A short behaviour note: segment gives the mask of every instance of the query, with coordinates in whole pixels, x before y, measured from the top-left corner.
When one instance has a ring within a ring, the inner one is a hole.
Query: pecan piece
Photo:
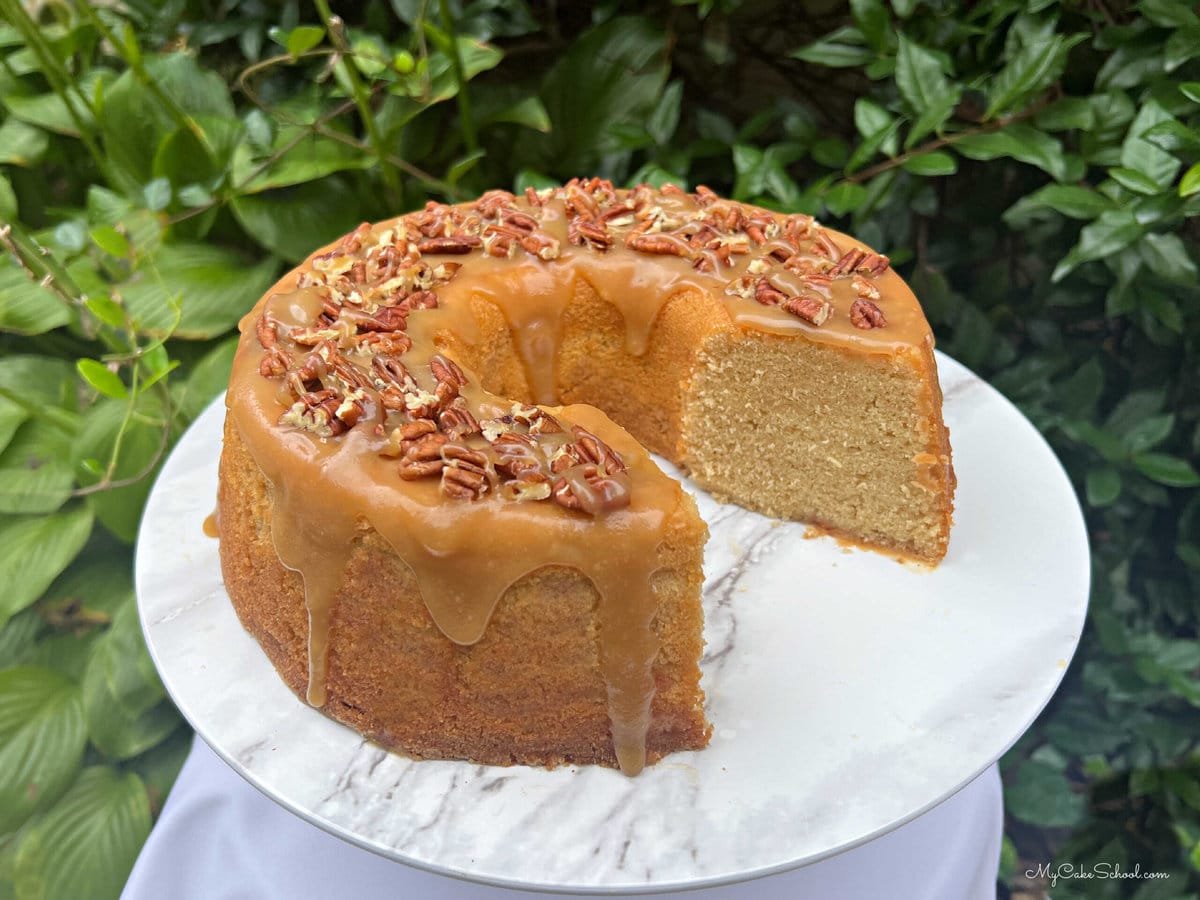
[[[477,499],[485,493],[489,486],[487,458],[482,452],[454,443],[446,443],[440,451],[445,464],[442,471],[441,489],[445,495],[458,499]]]
[[[856,327],[865,330],[884,327],[887,323],[883,312],[875,303],[870,300],[859,298],[852,303],[850,313],[851,322]]]
[[[259,366],[259,372],[262,377],[279,377],[286,374],[290,364],[290,357],[280,347],[272,347],[264,354]]]
[[[553,483],[552,496],[555,502],[568,509],[582,511],[595,516],[628,506],[630,502],[630,487],[628,477],[622,474],[604,475],[596,465],[586,464],[569,468]]]
[[[777,288],[764,276],[756,282],[754,290],[754,298],[758,303],[769,306],[782,304],[789,299],[788,295]]]
[[[611,248],[614,239],[603,223],[589,222],[576,217],[571,220],[568,225],[568,241],[571,245],[592,247],[604,253]]]
[[[269,350],[275,347],[278,343],[278,330],[279,324],[275,319],[264,313],[259,318],[256,324],[256,332],[260,345],[265,349]]]
[[[832,309],[830,303],[815,295],[810,294],[790,298],[780,306],[784,310],[816,326],[820,326],[828,319]]]
[[[516,433],[505,433],[498,436],[492,443],[492,448],[496,458],[494,463],[496,470],[508,477],[521,481],[547,480],[544,470],[544,463],[536,448],[535,442],[528,436]]]
[[[423,254],[465,254],[481,244],[480,238],[470,235],[460,235],[447,237],[433,237],[420,241],[417,245],[417,250]]]
[[[467,437],[480,433],[481,429],[477,420],[467,407],[463,398],[459,397],[452,402],[449,406],[437,415],[438,428],[452,440],[461,440]]]
[[[691,257],[692,250],[685,241],[680,238],[667,234],[649,234],[630,232],[626,237],[625,242],[626,246],[633,250],[655,255],[672,255],[682,257]]]
[[[579,426],[573,426],[572,431],[577,440],[574,445],[577,449],[578,457],[581,462],[596,465],[608,474],[625,472],[627,468],[622,457],[614,450],[594,434]]]
[[[401,478],[405,480],[416,480],[439,473],[445,465],[441,452],[448,440],[445,435],[435,432],[423,435],[406,446],[398,470]]]
[[[522,248],[533,255],[545,261],[557,259],[560,253],[560,246],[558,240],[541,231],[528,234],[520,238],[519,242]]]

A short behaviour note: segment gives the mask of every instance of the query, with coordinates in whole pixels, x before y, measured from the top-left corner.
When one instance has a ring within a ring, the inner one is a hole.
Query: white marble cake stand
[[[715,502],[689,484],[712,531],[706,554],[704,687],[715,732],[708,750],[674,754],[634,779],[600,767],[504,768],[443,761],[417,762],[387,753],[305,705],[289,691],[234,614],[222,584],[216,541],[203,536],[201,523],[214,506],[223,407],[215,402],[178,443],[149,498],[137,546],[136,583],[143,628],[162,679],[181,711],[218,754],[261,791],[317,826],[374,852],[434,872],[507,887],[588,893],[665,891],[740,881],[817,861],[892,830],[956,792],[1012,746],[1051,697],[1069,663],[1085,618],[1090,559],[1082,515],[1068,479],[1043,439],[1006,399],[958,363],[938,357],[959,482],[950,554],[935,572],[920,571],[874,553],[846,550],[829,538],[806,540],[804,525],[783,523]]]

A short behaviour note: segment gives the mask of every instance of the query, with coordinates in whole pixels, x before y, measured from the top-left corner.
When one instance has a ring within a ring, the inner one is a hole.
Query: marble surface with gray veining
[[[247,779],[293,811],[353,842],[405,862],[462,877],[516,887],[603,892],[662,890],[735,881],[817,860],[889,830],[950,795],[997,758],[1021,734],[1052,695],[1075,648],[1084,619],[1089,571],[1086,531],[1070,484],[1045,442],[1006,400],[960,365],[938,355],[959,484],[950,553],[935,572],[902,565],[882,555],[845,549],[829,538],[806,539],[803,524],[782,523],[713,500],[690,485],[712,533],[706,551],[704,688],[714,735],[708,750],[673,754],[635,779],[599,767],[505,768],[441,761],[416,762],[385,752],[303,704],[284,686],[257,645],[241,628],[222,586],[216,542],[203,536],[200,525],[213,506],[223,406],[216,402],[183,438],[162,472],[146,510],[137,550],[137,589],[144,630],[165,685],[198,732]]]

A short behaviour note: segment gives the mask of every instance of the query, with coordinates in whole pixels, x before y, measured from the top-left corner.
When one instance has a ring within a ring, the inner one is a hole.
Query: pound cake
[[[497,190],[461,206],[430,203],[421,211],[360,228],[285,275],[244,319],[229,392],[218,501],[222,567],[231,602],[288,685],[310,703],[381,744],[413,756],[505,764],[599,763],[633,774],[668,752],[704,747],[709,737],[700,685],[702,559],[707,530],[690,496],[654,465],[648,450],[673,460],[716,496],[777,517],[804,521],[850,540],[933,565],[947,552],[954,480],[929,327],[917,301],[883,256],[803,215],[781,215],[718,197],[706,188],[619,189],[593,178],[519,196]]]

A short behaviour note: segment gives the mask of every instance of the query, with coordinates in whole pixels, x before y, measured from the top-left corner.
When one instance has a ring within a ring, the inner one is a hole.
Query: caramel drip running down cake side
[[[557,408],[556,361],[564,312],[581,280],[623,316],[627,352],[643,355],[657,316],[666,302],[687,289],[721,297],[733,323],[745,329],[785,335],[803,332],[811,341],[886,348],[928,341],[928,328],[916,302],[887,305],[888,261],[802,215],[782,216],[720,198],[703,187],[690,194],[676,188],[619,190],[594,178],[520,196],[494,190],[470,205],[437,205],[373,226],[364,224],[332,249],[314,256],[245,320],[228,402],[235,425],[273,490],[272,538],[281,564],[302,574],[308,615],[308,702],[324,705],[331,603],[356,540],[365,526],[375,529],[413,571],[434,623],[453,642],[468,646],[481,639],[499,597],[524,575],[547,566],[565,566],[583,573],[598,590],[600,663],[607,683],[615,755],[626,774],[641,771],[655,685],[654,572],[668,514],[680,504],[680,486],[659,474],[648,456],[628,436],[603,441],[613,428],[603,413],[584,405]],[[447,334],[471,347],[483,339],[472,307],[481,300],[501,310],[509,325],[535,405],[514,404],[483,389],[480,378],[448,350]]]

